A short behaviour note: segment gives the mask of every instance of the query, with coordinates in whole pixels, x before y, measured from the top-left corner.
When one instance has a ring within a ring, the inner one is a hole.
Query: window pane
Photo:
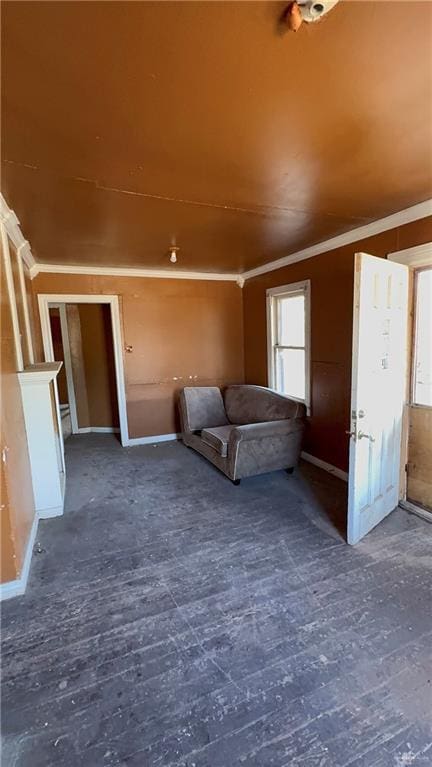
[[[305,295],[295,295],[278,298],[278,344],[284,346],[305,346]]]
[[[294,349],[276,349],[276,388],[280,392],[293,397],[304,400],[305,398],[305,351]]]
[[[432,270],[426,270],[418,273],[417,280],[416,321],[415,344],[414,397],[414,403],[423,405],[432,406]]]

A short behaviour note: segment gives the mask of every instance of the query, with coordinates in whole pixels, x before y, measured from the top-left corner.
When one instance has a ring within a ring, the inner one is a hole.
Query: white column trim
[[[34,354],[32,337],[28,306],[27,295],[25,284],[23,261],[20,254],[19,249],[17,253],[20,285],[23,306],[24,320],[26,336],[26,341],[30,365],[34,363]]]
[[[15,213],[7,204],[2,194],[0,192],[0,220],[4,225],[8,235],[15,247],[17,251],[20,251],[20,254],[30,271],[36,267],[36,263],[33,257],[29,243],[24,237],[21,230],[19,220]]]
[[[12,269],[10,257],[9,241],[6,227],[1,222],[1,235],[5,274],[6,282],[10,304],[14,340],[17,371],[23,370],[23,359],[18,315]]]
[[[79,429],[73,375],[70,348],[70,344],[67,320],[66,306],[63,302],[58,305],[59,312],[64,359],[65,372],[67,381],[68,401],[70,411],[71,421],[72,433],[78,433]]]

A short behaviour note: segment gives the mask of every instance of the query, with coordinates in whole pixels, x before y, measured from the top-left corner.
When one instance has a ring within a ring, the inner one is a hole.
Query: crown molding
[[[242,289],[245,281],[303,260],[311,258],[332,250],[367,238],[397,227],[432,215],[432,198],[411,207],[301,250],[242,273],[219,273],[184,271],[170,268],[165,269],[89,266],[79,266],[39,263],[34,260],[29,243],[24,239],[19,225],[19,221],[0,193],[0,219],[4,225],[9,236],[29,270],[31,280],[40,273],[73,274],[95,276],[138,277],[147,278],[215,281],[235,281]]]
[[[432,215],[432,199],[423,202],[391,215],[362,226],[340,235],[258,267],[242,273],[243,280],[247,280],[303,260],[308,259],[332,250],[381,233],[397,227]]]
[[[34,268],[31,273],[32,279],[40,273],[69,274],[96,276],[107,276],[170,279],[198,280],[215,281],[232,281],[237,283],[241,288],[243,285],[243,276],[236,273],[218,273],[183,271],[179,271],[172,269],[156,269],[117,267],[81,266],[39,263],[36,263]]]
[[[14,212],[7,204],[2,194],[0,192],[0,220],[5,228],[9,238],[15,247],[18,254],[26,265],[29,270],[31,278],[36,264],[35,260],[32,254],[30,244],[24,237],[21,230],[19,220]]]

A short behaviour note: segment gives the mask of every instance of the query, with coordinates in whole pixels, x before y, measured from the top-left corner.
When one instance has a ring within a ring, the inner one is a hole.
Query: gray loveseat
[[[226,388],[223,395],[218,387],[185,387],[180,394],[180,413],[183,443],[204,456],[229,477],[237,485],[241,478],[281,469],[292,471],[298,461],[301,447],[305,415],[304,405],[264,387],[248,385],[233,385]]]

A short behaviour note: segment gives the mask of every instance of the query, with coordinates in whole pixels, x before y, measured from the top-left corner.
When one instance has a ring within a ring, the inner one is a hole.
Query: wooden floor
[[[87,435],[67,440],[68,487],[66,515],[40,523],[27,595],[3,603],[3,764],[8,767],[245,767],[424,767],[432,764],[431,689],[431,609],[432,527],[420,519],[398,510],[356,547],[347,547],[338,528],[346,501],[345,484],[313,467],[303,467],[291,477],[281,472],[247,480],[236,488],[207,462],[178,443],[122,449],[110,435]]]

